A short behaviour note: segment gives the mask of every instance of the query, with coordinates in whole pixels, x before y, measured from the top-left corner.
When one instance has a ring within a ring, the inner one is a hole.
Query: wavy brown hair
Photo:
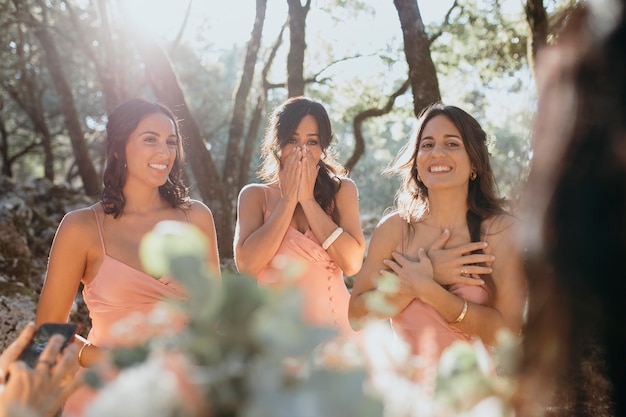
[[[258,174],[259,178],[268,183],[278,182],[280,167],[280,157],[282,150],[287,144],[303,118],[309,114],[317,120],[320,137],[320,145],[322,149],[322,157],[319,162],[319,169],[314,188],[314,197],[327,214],[336,217],[335,197],[341,185],[341,176],[346,174],[345,168],[336,161],[329,149],[334,139],[329,116],[324,106],[320,103],[304,96],[290,98],[277,107],[272,114],[262,143],[261,152],[263,162]]]
[[[506,199],[499,197],[498,191],[490,161],[487,145],[487,136],[478,121],[466,112],[458,107],[439,103],[435,103],[423,109],[419,116],[416,130],[410,141],[401,149],[396,159],[384,172],[401,177],[401,185],[396,195],[396,205],[401,215],[409,222],[418,222],[424,219],[430,211],[427,187],[417,179],[418,175],[416,159],[424,128],[430,120],[437,116],[442,115],[448,118],[460,132],[471,163],[476,170],[477,178],[469,182],[468,195],[468,224],[473,224],[478,220],[478,233],[480,228],[480,221],[497,214],[506,213]]]
[[[103,178],[103,185],[102,202],[105,214],[111,214],[117,219],[123,212],[125,204],[125,197],[122,191],[127,178],[126,157],[126,145],[130,135],[137,127],[141,120],[151,114],[160,113],[164,114],[174,123],[176,135],[178,139],[176,156],[167,182],[158,188],[160,195],[174,208],[187,208],[189,204],[188,188],[182,182],[183,172],[182,167],[184,159],[181,135],[177,119],[169,108],[157,102],[152,102],[139,98],[133,98],[124,102],[114,109],[108,117],[106,128],[107,136],[107,158]]]
[[[416,159],[425,126],[436,116],[442,115],[448,118],[456,127],[460,133],[471,163],[475,170],[477,175],[476,179],[469,181],[467,202],[468,206],[466,217],[472,243],[481,240],[480,228],[483,220],[498,214],[508,213],[506,199],[500,197],[491,165],[487,144],[487,135],[477,120],[459,107],[439,103],[435,103],[423,109],[418,118],[418,124],[415,132],[409,141],[400,151],[396,159],[383,173],[390,175],[398,175],[401,179],[401,185],[396,194],[396,207],[401,216],[409,223],[410,231],[414,230],[413,225],[425,219],[430,211],[428,189],[418,178]],[[495,287],[490,276],[483,276],[493,293]],[[475,253],[483,253],[482,249]]]

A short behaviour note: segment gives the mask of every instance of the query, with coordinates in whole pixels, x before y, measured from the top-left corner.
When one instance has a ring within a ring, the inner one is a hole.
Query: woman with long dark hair
[[[202,203],[189,198],[187,189],[182,182],[183,147],[177,120],[170,110],[161,104],[135,98],[122,103],[109,115],[107,125],[107,161],[104,173],[104,188],[101,201],[89,207],[75,210],[66,214],[59,226],[51,248],[48,269],[37,309],[36,323],[67,321],[79,284],[84,284],[82,295],[89,312],[92,326],[88,337],[89,343],[82,346],[77,357],[82,367],[90,367],[102,360],[108,348],[125,345],[115,330],[116,323],[132,315],[136,317],[148,315],[157,303],[165,299],[186,299],[187,289],[170,277],[154,277],[144,271],[139,255],[139,247],[143,237],[162,221],[177,221],[192,224],[201,230],[208,242],[207,263],[218,278],[220,273],[215,227],[211,211]],[[67,401],[66,412],[70,415],[79,416],[89,394],[82,388]]]
[[[374,231],[365,262],[355,281],[350,304],[350,321],[357,330],[371,319],[391,319],[393,328],[412,348],[413,354],[422,354],[426,346],[435,359],[455,340],[469,340],[476,336],[487,344],[495,344],[497,331],[504,328],[519,333],[522,323],[522,313],[526,297],[523,275],[513,238],[515,219],[505,210],[505,201],[498,197],[487,146],[487,135],[475,119],[460,108],[438,103],[425,108],[419,118],[416,133],[402,150],[388,172],[400,176],[401,185],[397,195],[397,209],[383,218]],[[379,283],[387,273],[397,277],[397,291],[382,290],[389,309],[372,308],[367,298],[374,294],[380,295]]]
[[[347,319],[349,294],[343,276],[352,276],[361,268],[365,243],[360,224],[357,186],[345,174],[343,169],[334,159],[329,150],[333,136],[329,117],[323,105],[306,97],[296,97],[287,100],[273,112],[262,146],[263,163],[259,176],[265,183],[248,185],[241,190],[238,203],[238,214],[234,245],[236,265],[239,271],[255,277],[261,285],[283,285],[288,281],[301,289],[303,298],[302,316],[312,324],[333,326],[343,331],[351,331]]]

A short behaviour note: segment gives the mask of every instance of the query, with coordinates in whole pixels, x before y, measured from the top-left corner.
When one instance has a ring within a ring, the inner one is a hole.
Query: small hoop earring
[[[418,172],[417,176],[417,180],[419,183],[423,183],[422,182],[421,178]]]
[[[476,179],[477,178],[477,174],[476,171],[472,171],[470,175],[470,180],[472,180],[472,181]]]

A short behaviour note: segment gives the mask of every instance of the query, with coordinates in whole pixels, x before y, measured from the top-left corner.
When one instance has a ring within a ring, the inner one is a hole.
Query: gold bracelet
[[[87,342],[83,344],[78,353],[78,361],[79,365],[83,366],[82,363],[82,356],[83,352],[86,347],[91,346],[91,342]]]
[[[327,250],[336,240],[343,232],[343,230],[341,227],[337,227],[326,239],[322,244],[322,249]]]
[[[455,325],[461,322],[462,322],[465,317],[468,310],[468,305],[467,300],[464,299],[463,302],[464,301],[463,309],[462,310],[458,316],[455,321],[454,321],[450,323]]]

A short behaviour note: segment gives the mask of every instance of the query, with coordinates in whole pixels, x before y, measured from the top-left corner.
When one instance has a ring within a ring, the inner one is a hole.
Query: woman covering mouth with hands
[[[306,97],[293,97],[284,102],[273,112],[262,146],[263,165],[258,175],[265,183],[248,185],[240,191],[234,247],[236,265],[239,271],[256,278],[261,285],[275,286],[294,285],[300,290],[303,298],[302,317],[311,324],[336,328],[340,334],[352,334],[347,317],[349,294],[343,276],[355,275],[361,267],[365,246],[359,215],[358,191],[355,183],[345,176],[344,170],[328,152],[333,136],[329,117],[323,105]]]

